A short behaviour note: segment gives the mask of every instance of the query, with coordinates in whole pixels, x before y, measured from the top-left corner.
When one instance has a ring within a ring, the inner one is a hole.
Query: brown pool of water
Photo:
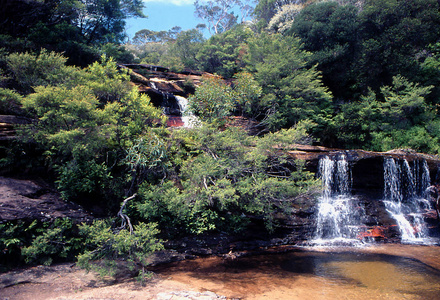
[[[257,255],[241,257],[232,260],[219,257],[211,257],[175,263],[163,266],[156,270],[160,275],[191,286],[202,291],[209,290],[229,298],[244,299],[440,299],[440,246],[388,245],[382,245],[363,248],[331,248],[309,249],[299,248],[287,253]]]

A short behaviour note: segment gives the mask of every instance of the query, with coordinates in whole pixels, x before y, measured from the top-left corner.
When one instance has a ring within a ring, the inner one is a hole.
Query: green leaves
[[[48,52],[43,49],[38,56],[30,53],[13,53],[6,57],[8,66],[20,84],[27,92],[31,92],[33,87],[40,86],[46,86],[52,84],[57,84],[63,81],[64,76],[68,77],[68,71],[74,71],[74,67],[66,67],[65,65],[67,58],[63,57],[61,54],[53,52]]]
[[[254,74],[256,80],[262,87],[263,95],[261,103],[266,115],[264,122],[272,131],[293,126],[300,120],[309,119],[321,124],[325,121],[329,112],[332,96],[322,84],[319,72],[314,67],[308,68],[306,63],[311,53],[301,50],[301,43],[297,38],[274,35],[262,34],[249,41],[249,50],[247,60],[247,69]]]
[[[397,76],[393,78],[393,86],[386,86],[381,88],[381,91],[386,101],[382,105],[383,113],[389,118],[389,122],[395,125],[404,120],[408,120],[412,125],[424,123],[430,119],[431,117],[428,112],[429,107],[425,101],[425,97],[431,92],[432,86],[422,87],[417,84],[412,83],[402,76]]]
[[[362,98],[362,102],[342,105],[342,112],[336,118],[340,140],[344,141],[348,147],[366,147],[379,151],[387,151],[396,148],[410,148],[417,151],[432,153],[438,153],[439,149],[437,141],[440,137],[437,128],[437,121],[434,107],[426,102],[425,97],[430,93],[432,86],[424,87],[414,83],[401,76],[395,76],[393,80],[393,85],[380,88],[383,100],[377,98],[375,93],[371,91],[368,95]]]
[[[231,78],[236,73],[240,72],[243,66],[244,56],[247,50],[247,40],[255,34],[247,26],[239,25],[223,33],[213,36],[201,45],[196,57],[200,67],[205,71],[222,76],[226,78]]]
[[[179,234],[187,233],[200,234],[207,231],[224,230],[236,232],[245,228],[248,221],[247,215],[251,215],[265,219],[268,230],[274,229],[274,216],[289,209],[298,195],[306,192],[316,184],[311,173],[303,171],[303,165],[288,158],[287,152],[295,147],[291,144],[307,142],[307,136],[305,129],[311,124],[305,124],[285,131],[258,138],[248,136],[244,131],[237,128],[229,128],[220,132],[213,126],[207,125],[200,127],[195,131],[181,131],[175,138],[179,139],[181,148],[200,150],[191,155],[177,158],[178,153],[169,156],[178,162],[173,181],[166,181],[156,185],[146,184],[141,185],[140,192],[142,200],[136,207],[142,218],[150,222],[158,222],[163,232]]]
[[[121,259],[126,261],[130,270],[139,270],[144,271],[144,268],[148,266],[148,257],[155,251],[163,249],[162,241],[155,237],[159,232],[155,224],[151,223],[147,224],[141,223],[134,225],[134,229],[132,233],[127,229],[116,229],[112,227],[110,222],[105,220],[95,220],[92,225],[82,224],[79,228],[80,234],[84,236],[87,245],[90,250],[88,250],[78,256],[78,265],[87,270],[96,270],[101,276],[110,275],[114,275],[117,269],[116,260]]]
[[[79,238],[74,236],[74,228],[75,226],[71,220],[67,219],[60,219],[55,220],[52,224],[38,230],[40,234],[35,237],[30,245],[22,248],[22,255],[24,256],[27,263],[36,263],[34,262],[42,263],[46,265],[50,265],[54,259],[64,258],[68,258],[70,259],[79,252],[82,247],[82,240]]]
[[[201,120],[211,123],[215,121],[219,121],[232,114],[233,110],[237,114],[239,113],[243,115],[252,116],[258,116],[261,112],[260,98],[262,93],[262,89],[252,75],[246,72],[235,74],[235,80],[231,85],[218,77],[204,77],[201,85],[197,87],[194,95],[189,98],[190,107],[191,111],[197,115]]]
[[[228,85],[219,77],[204,77],[202,84],[198,87],[193,95],[189,99],[190,110],[204,121],[211,122],[222,119],[230,114],[234,107],[234,101],[232,88]]]
[[[103,57],[103,62],[94,64],[83,70],[73,68],[74,74],[61,81],[43,86],[35,86],[34,92],[21,99],[24,110],[38,121],[33,124],[29,124],[23,132],[22,140],[35,142],[43,149],[49,167],[55,167],[58,173],[57,183],[65,199],[72,199],[76,197],[91,195],[95,198],[104,197],[113,197],[112,193],[120,194],[122,190],[112,192],[110,187],[121,186],[116,183],[110,184],[110,179],[118,179],[113,182],[126,180],[122,170],[115,170],[118,165],[122,165],[123,155],[126,149],[133,145],[133,141],[144,135],[150,126],[159,122],[164,123],[164,118],[159,110],[153,107],[147,95],[140,95],[135,88],[129,84],[127,73],[118,71],[114,60]],[[64,66],[57,66],[65,71],[70,69]],[[142,162],[131,162],[135,165]],[[114,170],[120,173],[112,174]],[[50,62],[52,58],[45,58]]]

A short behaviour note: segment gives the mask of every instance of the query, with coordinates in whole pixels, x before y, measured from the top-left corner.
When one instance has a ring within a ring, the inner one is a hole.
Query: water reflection
[[[237,258],[233,260],[227,260],[217,257],[208,258],[176,263],[172,267],[168,266],[159,272],[176,280],[192,284],[202,290],[210,290],[222,295],[234,298],[251,299],[430,299],[439,299],[440,283],[440,247],[429,247],[421,248],[400,246],[400,248],[384,249],[389,253],[395,251],[396,255],[384,253],[372,253],[367,250],[321,252],[300,250],[282,254],[269,254]],[[412,251],[421,261],[414,258],[401,256],[400,252]],[[424,264],[421,256],[424,252],[433,264]]]
[[[440,271],[413,259],[390,255],[382,254],[346,253],[295,253],[289,254],[285,260],[280,263],[283,270],[297,274],[308,274],[323,277],[339,284],[345,284],[383,291],[424,295],[430,299],[438,299],[440,288]]]

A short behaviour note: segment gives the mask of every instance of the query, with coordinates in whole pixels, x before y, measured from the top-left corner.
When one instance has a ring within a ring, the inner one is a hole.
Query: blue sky
[[[144,29],[159,31],[163,30],[167,31],[173,27],[178,26],[185,30],[191,29],[196,27],[196,25],[203,22],[203,20],[199,19],[194,16],[194,0],[144,0],[145,6],[144,13],[149,17],[146,18],[127,19],[126,31],[131,39],[137,31]]]

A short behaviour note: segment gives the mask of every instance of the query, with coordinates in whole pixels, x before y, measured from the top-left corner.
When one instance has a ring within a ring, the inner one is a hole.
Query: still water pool
[[[233,260],[215,257],[180,262],[159,270],[160,274],[191,285],[201,290],[209,290],[229,298],[250,299],[440,299],[440,246],[383,245],[366,248],[342,248],[298,249],[280,254],[269,254],[239,257]]]

